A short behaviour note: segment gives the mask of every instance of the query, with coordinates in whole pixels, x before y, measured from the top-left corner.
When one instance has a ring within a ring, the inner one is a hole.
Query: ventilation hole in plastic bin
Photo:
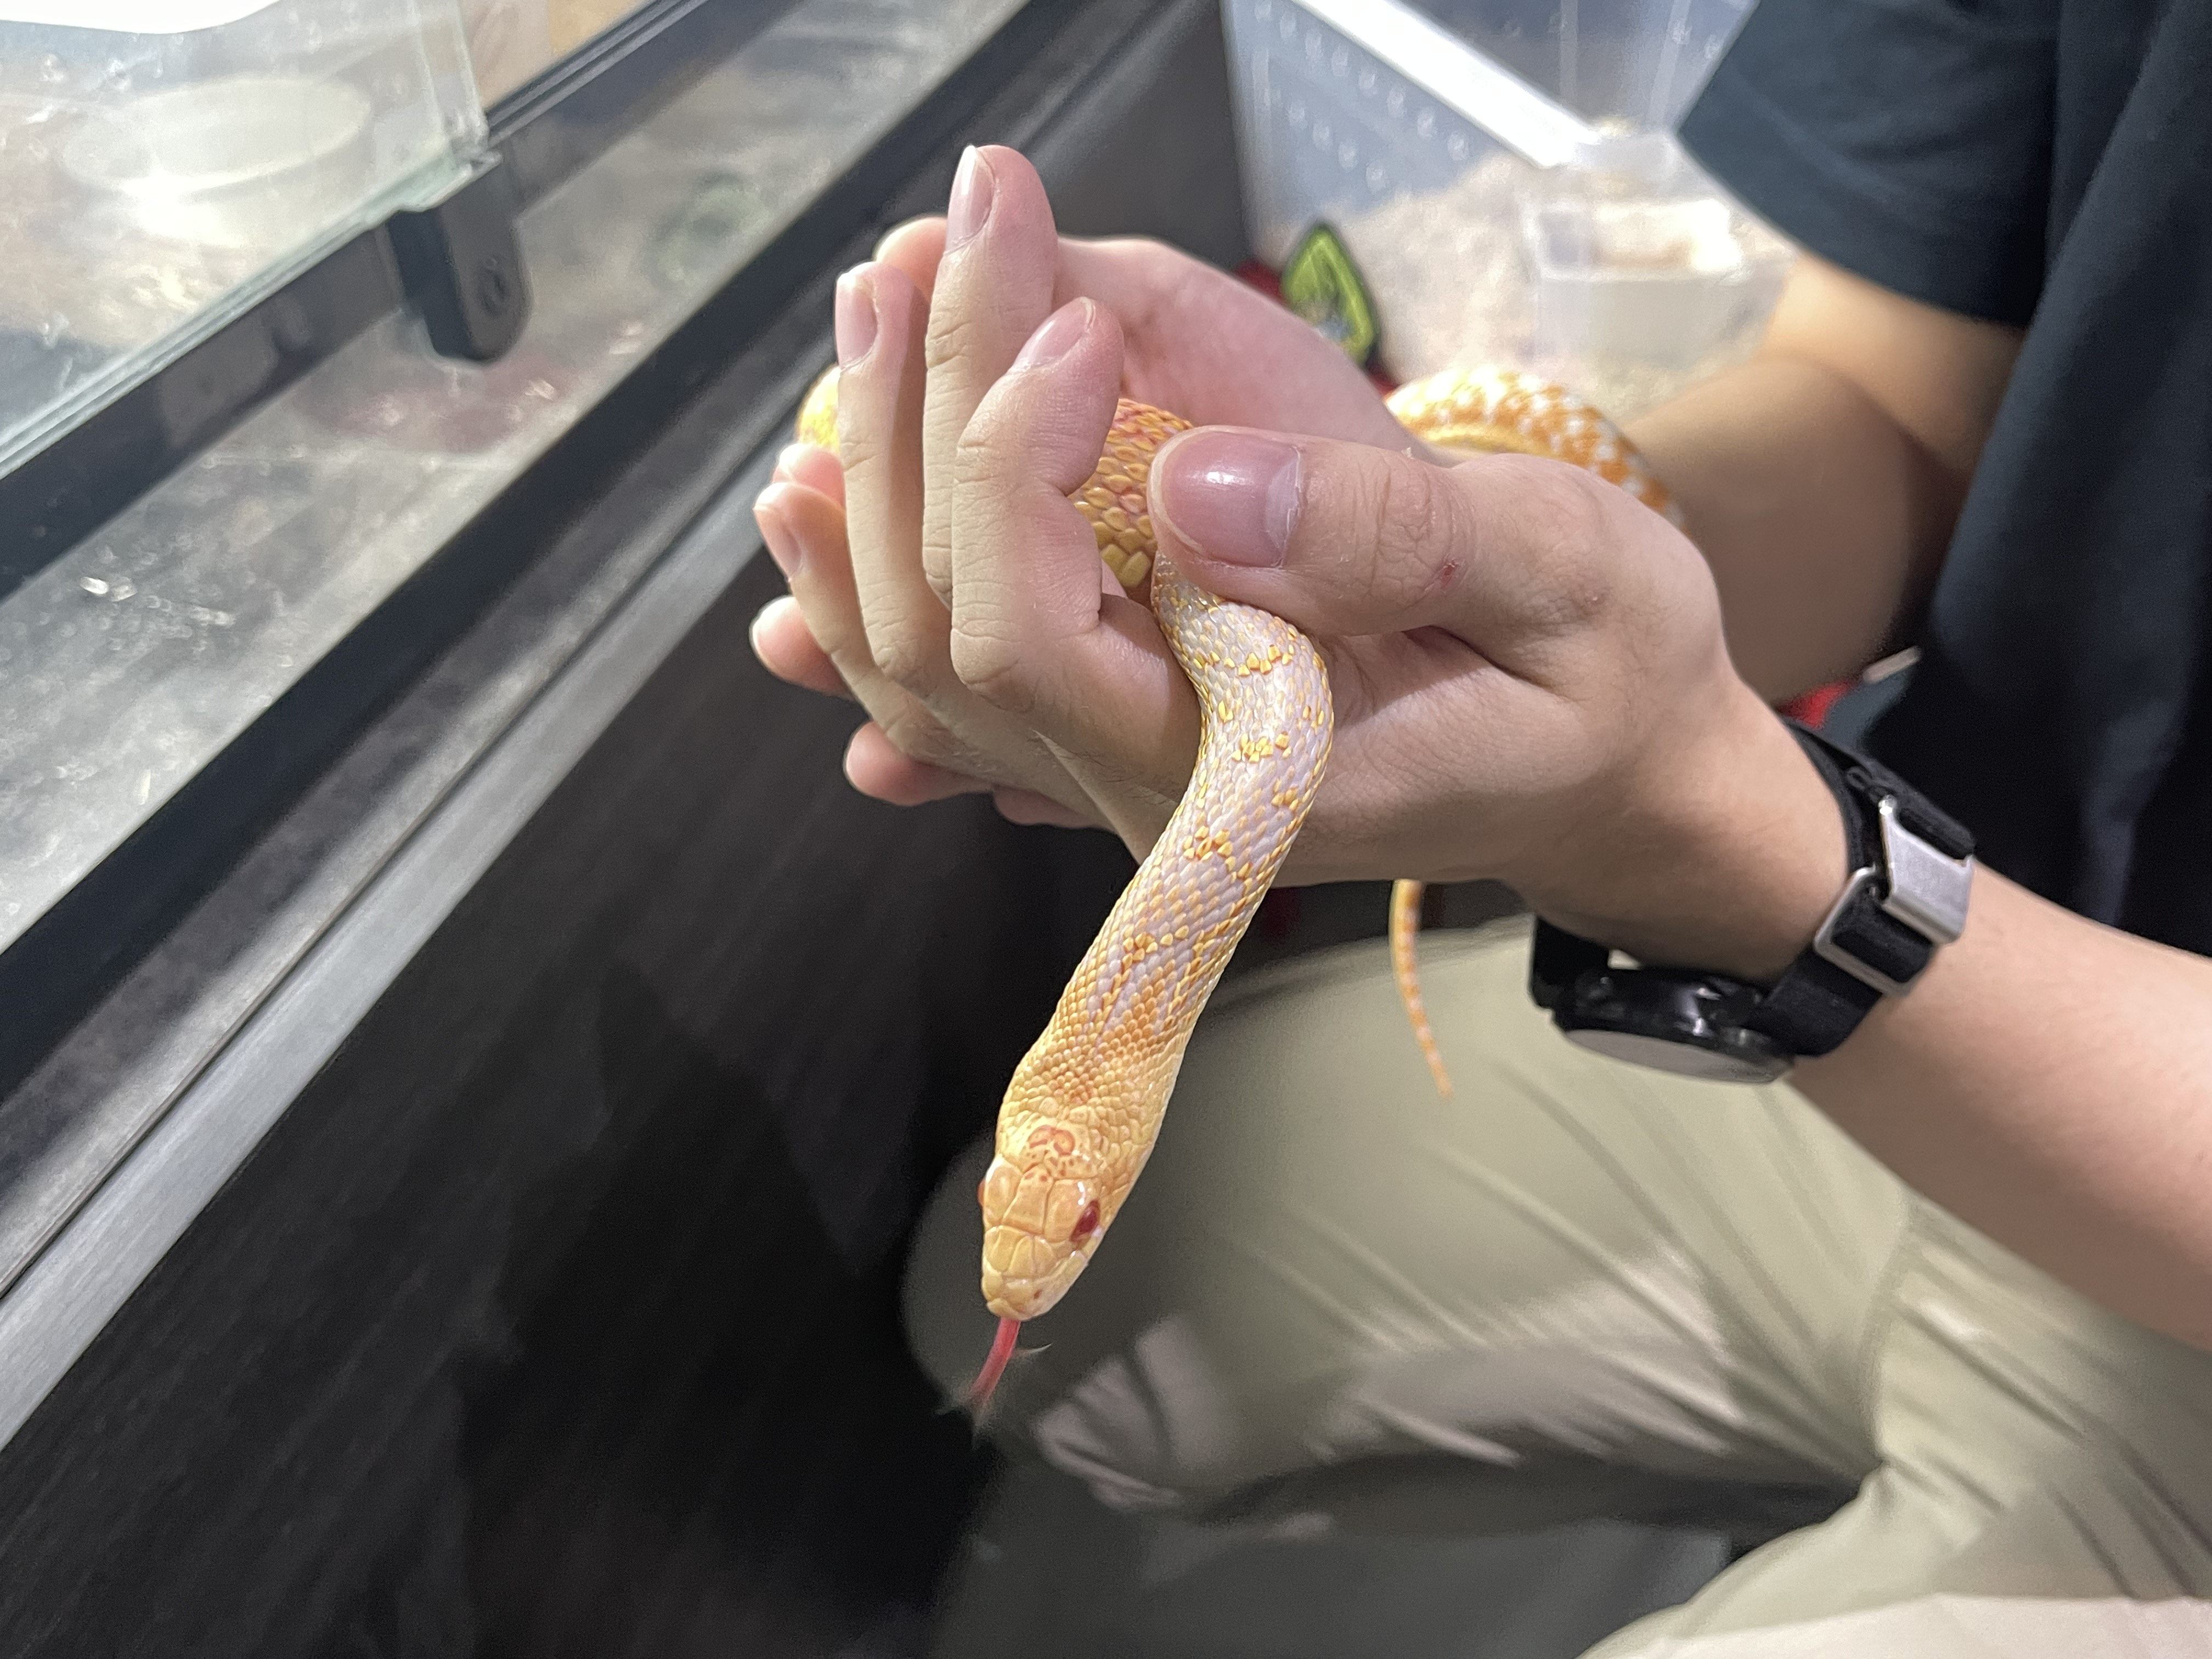
[[[1279,33],[1286,43],[1294,40],[1298,31],[1295,17],[1286,14],[1280,21],[1279,26]]]
[[[1333,140],[1332,130],[1327,122],[1316,121],[1313,126],[1312,139],[1316,148],[1327,152],[1331,146]]]
[[[1349,71],[1350,59],[1348,51],[1340,46],[1331,55],[1330,64],[1332,73],[1340,79],[1345,77]]]
[[[1379,194],[1384,190],[1388,179],[1386,169],[1379,163],[1370,163],[1365,172],[1365,182],[1370,192]]]
[[[1364,95],[1371,96],[1376,92],[1379,83],[1379,79],[1372,67],[1362,70],[1356,82],[1357,88]]]
[[[1433,111],[1423,110],[1415,118],[1415,130],[1418,136],[1425,140],[1434,137],[1436,128],[1436,118]]]
[[[1252,9],[1252,15],[1256,21],[1264,23],[1273,19],[1273,9],[1270,0],[1260,0]]]
[[[1349,172],[1358,166],[1358,149],[1352,143],[1346,142],[1340,144],[1336,154],[1340,167]]]
[[[1306,123],[1307,112],[1304,103],[1294,101],[1288,106],[1285,113],[1287,121],[1293,131],[1304,131]]]
[[[1449,136],[1447,143],[1448,154],[1454,161],[1463,162],[1468,159],[1470,149],[1467,137],[1463,133],[1455,132]]]
[[[1387,112],[1394,118],[1402,118],[1406,110],[1407,100],[1404,88],[1394,86],[1387,94],[1385,101]]]

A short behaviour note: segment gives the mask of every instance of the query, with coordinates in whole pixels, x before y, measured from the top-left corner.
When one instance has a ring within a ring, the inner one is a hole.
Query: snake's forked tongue
[[[985,1413],[1014,1352],[1021,1326],[1018,1320],[1001,1317],[989,1354],[968,1392],[965,1402],[970,1412],[980,1419]]]

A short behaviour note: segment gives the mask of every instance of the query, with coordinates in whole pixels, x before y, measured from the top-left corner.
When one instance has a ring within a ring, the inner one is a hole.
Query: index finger
[[[926,486],[922,507],[921,562],[930,584],[941,595],[948,594],[951,580],[950,468],[963,433],[985,395],[1006,371],[1024,343],[1051,312],[1060,252],[1050,206],[1035,169],[1014,150],[994,146],[966,152],[957,178],[945,224],[945,245],[929,307],[927,356],[928,373],[921,428]]]
[[[1121,799],[1133,787],[1170,809],[1189,774],[1197,746],[1197,700],[1146,609],[1101,580],[1097,538],[1068,498],[1095,473],[1118,396],[1121,341],[1113,316],[1086,299],[1056,312],[984,398],[958,442],[952,497],[952,661],[964,684],[1027,722],[1068,757],[1096,799]]]

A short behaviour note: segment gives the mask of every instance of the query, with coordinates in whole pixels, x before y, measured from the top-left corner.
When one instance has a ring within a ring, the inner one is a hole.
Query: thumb
[[[1338,637],[1441,626],[1492,653],[1522,636],[1586,624],[1613,597],[1621,540],[1644,535],[1638,516],[1664,523],[1612,486],[1575,466],[1521,455],[1484,455],[1448,468],[1402,451],[1233,428],[1208,428],[1181,434],[1163,447],[1150,474],[1151,513],[1164,550],[1199,586],[1274,613],[1311,632]]]

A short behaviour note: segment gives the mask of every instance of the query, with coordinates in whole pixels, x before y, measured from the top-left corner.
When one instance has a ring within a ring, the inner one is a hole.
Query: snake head
[[[1058,1124],[1037,1124],[1006,1137],[977,1190],[984,1222],[982,1276],[986,1305],[1001,1318],[1024,1321],[1042,1313],[1056,1304],[1091,1261],[1119,1199],[1082,1157],[1076,1132]]]

